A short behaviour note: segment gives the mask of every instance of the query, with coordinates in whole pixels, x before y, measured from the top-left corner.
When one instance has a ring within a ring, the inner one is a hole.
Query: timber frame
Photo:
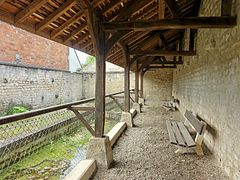
[[[200,17],[198,16],[202,0],[143,0],[139,1],[135,0],[16,0],[0,0],[0,20],[38,35],[92,55],[96,55],[96,78],[95,131],[90,130],[97,137],[103,137],[105,113],[105,62],[107,61],[125,68],[125,102],[124,111],[129,112],[130,108],[129,70],[133,70],[136,74],[135,91],[135,101],[138,102],[138,95],[143,98],[143,76],[146,71],[153,68],[175,68],[179,65],[183,64],[184,56],[195,56],[197,51],[195,44],[198,28],[231,28],[235,26],[237,22],[237,17],[232,14],[231,7],[234,7],[231,0],[220,0],[222,4],[221,16],[217,17]],[[189,47],[183,47],[183,39],[185,38],[187,29],[190,29]]]

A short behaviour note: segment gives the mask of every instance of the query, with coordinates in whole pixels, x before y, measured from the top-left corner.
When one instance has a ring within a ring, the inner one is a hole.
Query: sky
[[[74,51],[74,49],[70,48],[69,53],[69,69],[71,72],[75,72],[79,67],[80,69],[80,65],[78,61],[78,60]],[[86,60],[87,56],[89,56],[89,55],[80,51],[76,50],[78,56],[82,64],[84,64]]]

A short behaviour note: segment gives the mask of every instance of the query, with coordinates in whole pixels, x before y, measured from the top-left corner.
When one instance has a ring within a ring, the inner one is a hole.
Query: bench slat
[[[175,133],[177,141],[178,141],[178,145],[186,147],[186,145],[180,132],[176,122],[172,121],[171,121],[173,128],[174,133]]]
[[[188,131],[182,122],[178,122],[178,126],[183,136],[188,147],[194,147],[195,145],[195,143],[193,139]]]
[[[176,140],[175,136],[173,132],[173,131],[172,127],[173,129],[171,122],[167,120],[166,122],[167,126],[168,134],[169,134],[169,138],[171,143],[177,145],[178,144]]]
[[[193,115],[190,111],[186,110],[185,115],[185,116],[192,126],[196,131],[197,132],[200,134],[202,133],[202,130],[204,125],[198,118]]]

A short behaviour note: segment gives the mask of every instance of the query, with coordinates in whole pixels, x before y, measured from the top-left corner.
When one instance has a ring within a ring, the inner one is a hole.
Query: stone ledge
[[[111,145],[112,146],[113,146],[119,137],[127,127],[127,126],[126,122],[120,122],[116,124],[107,135],[109,138]]]
[[[87,180],[94,174],[97,169],[96,163],[95,160],[89,159],[88,160],[84,160],[80,161],[80,163],[63,179],[65,180]]]

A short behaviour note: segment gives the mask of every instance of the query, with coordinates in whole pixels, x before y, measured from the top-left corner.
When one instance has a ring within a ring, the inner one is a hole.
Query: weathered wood
[[[75,0],[68,0],[68,1],[64,3],[59,7],[61,8],[56,9],[53,13],[48,16],[42,21],[36,25],[36,31],[38,31],[42,30],[47,27],[50,23],[54,21],[60,16],[65,13],[68,9],[76,3]]]
[[[171,143],[177,145],[178,144],[175,137],[173,130],[173,129],[171,121],[166,120],[168,121],[166,121],[168,133],[169,134],[169,138]]]
[[[95,134],[95,133],[93,129],[92,128],[80,113],[76,110],[70,108],[74,113],[76,116],[83,124],[91,134],[93,137]]]
[[[79,19],[84,15],[84,12],[83,11],[79,11],[79,12],[75,14],[72,18],[68,20],[60,26],[52,31],[50,35],[52,37],[50,38],[54,38],[56,37],[60,34],[67,28]]]
[[[1,5],[7,0],[0,0],[0,5]]]
[[[139,74],[138,65],[138,61],[136,61],[136,65],[135,76],[135,102],[139,103],[138,102],[139,98]]]
[[[180,9],[175,0],[165,0],[165,2],[170,12],[173,17],[182,17],[183,15]]]
[[[152,21],[136,21],[114,22],[107,22],[103,23],[104,30],[107,31],[130,30],[139,31],[148,31],[164,29],[183,29],[190,28],[194,29],[203,28],[230,28],[235,27],[237,23],[236,18],[237,20],[236,16],[228,16],[224,17],[188,17],[180,18],[168,19],[164,19]]]
[[[165,15],[165,0],[158,0],[158,18],[160,19],[164,19]]]
[[[190,134],[183,123],[184,122],[179,122],[177,123],[180,130],[186,143],[188,147],[192,147],[196,146],[194,141]]]
[[[42,6],[48,2],[50,0],[35,0],[33,1],[23,10],[18,13],[15,17],[15,23],[21,23],[23,22],[31,15]]]
[[[140,98],[143,98],[143,78],[144,72],[143,74],[143,69],[140,69]]]
[[[95,97],[95,106],[96,110],[95,115],[95,136],[98,137],[103,137],[104,133],[105,115],[105,79],[106,67],[105,58],[106,60],[105,51],[105,34],[102,30],[100,26],[100,20],[97,16],[96,13],[93,8],[88,2],[89,1],[83,0],[86,4],[87,8],[87,20],[89,31],[90,34],[93,42],[94,48],[96,52],[96,66]]]
[[[232,0],[222,0],[221,15],[224,16],[231,16],[232,4]]]
[[[130,51],[130,55],[134,55],[149,56],[194,56],[196,55],[196,51],[174,51],[158,50],[142,50],[144,51],[138,50],[134,50],[136,51]]]
[[[185,147],[186,145],[184,141],[180,131],[178,127],[176,122],[175,121],[171,121],[172,127],[173,127],[173,131],[175,135],[176,139],[178,143],[178,145]]]
[[[124,110],[126,112],[130,112],[130,97],[131,99],[130,94],[130,67],[129,62],[130,60],[129,49],[127,45],[121,45],[122,49],[123,49],[125,61],[124,74],[124,92],[125,98],[124,105],[125,103]]]
[[[191,125],[195,130],[197,132],[200,134],[202,133],[202,128],[203,130],[204,124],[200,121],[198,120],[200,119],[196,119],[198,118],[194,116],[190,111],[186,110],[185,115],[184,115],[188,121],[189,121]]]
[[[85,111],[90,112],[88,111],[92,112],[90,111],[95,111],[95,107],[84,107],[80,105],[73,105],[75,106],[71,106],[71,109],[79,111]]]
[[[123,112],[124,110],[124,109],[120,103],[118,101],[115,96],[109,96],[117,105]]]
[[[73,31],[64,38],[63,42],[67,42],[68,41],[75,36],[85,29],[87,25],[86,21],[85,23],[82,23],[81,26],[80,26]]]
[[[195,47],[195,38],[197,31],[196,29],[191,29],[190,32],[190,36],[189,47],[189,51],[194,51]]]

